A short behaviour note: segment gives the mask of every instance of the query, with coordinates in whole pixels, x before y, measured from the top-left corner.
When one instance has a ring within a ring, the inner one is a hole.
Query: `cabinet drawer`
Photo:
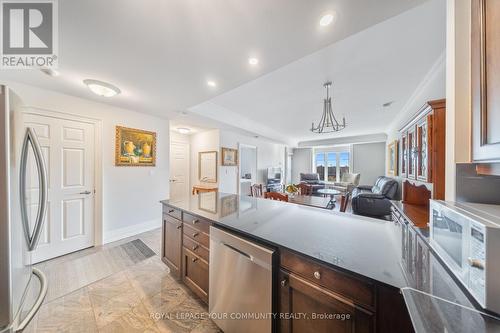
[[[163,213],[166,214],[167,214],[179,220],[181,220],[181,216],[182,214],[181,210],[165,205],[163,205]]]
[[[295,254],[289,251],[283,250],[280,257],[281,266],[292,272],[297,274],[309,281],[324,287],[331,291],[353,300],[358,304],[374,308],[375,304],[375,287],[371,282],[361,280],[358,278],[322,265],[311,260]]]
[[[209,223],[209,221],[202,218],[196,217],[190,214],[184,212],[183,217],[183,221],[199,231],[202,231],[208,234],[209,234],[210,221]]]
[[[208,262],[209,260],[209,250],[203,246],[199,243],[184,235],[183,238],[183,245],[192,252]]]
[[[196,294],[203,300],[208,303],[209,274],[209,268],[208,263],[203,260],[199,257],[195,255],[188,249],[184,247],[183,250],[183,282]]]
[[[209,249],[209,235],[192,227],[190,224],[184,223],[183,231],[185,235],[204,246]]]

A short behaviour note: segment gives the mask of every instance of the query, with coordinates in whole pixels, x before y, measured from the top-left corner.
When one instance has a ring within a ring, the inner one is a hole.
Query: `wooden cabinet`
[[[284,333],[297,332],[378,332],[388,333],[413,332],[411,322],[402,296],[397,289],[377,284],[370,280],[329,267],[312,260],[286,250],[282,249],[280,255],[280,262],[278,308],[281,317],[279,322],[280,332]]]
[[[401,171],[400,176],[404,179],[412,181],[416,181],[429,184],[429,188],[432,188],[432,199],[444,199],[445,183],[445,121],[446,105],[445,100],[437,100],[426,103],[419,112],[417,116],[408,123],[401,131],[400,137],[401,151],[399,158],[400,160]]]
[[[474,162],[500,162],[500,156],[500,0],[472,0],[471,41],[471,79],[472,125],[472,154]]]
[[[280,299],[281,313],[300,314],[300,317],[294,318],[284,318],[280,323],[280,330],[282,333],[289,332],[298,332],[303,333],[312,332],[316,333],[329,332],[343,333],[344,332],[374,332],[375,326],[375,314],[356,305],[350,300],[319,286],[315,285],[304,279],[292,273],[282,270],[281,269],[279,278],[280,282]]]
[[[183,260],[182,278],[183,282],[198,296],[206,303],[208,303],[209,279],[209,266],[208,262],[203,259],[192,252],[187,248],[187,247],[183,247],[183,255],[182,262]]]
[[[181,274],[181,257],[182,235],[182,222],[170,216],[171,215],[163,214],[163,226],[162,259],[167,265],[170,269],[171,275],[180,280]]]

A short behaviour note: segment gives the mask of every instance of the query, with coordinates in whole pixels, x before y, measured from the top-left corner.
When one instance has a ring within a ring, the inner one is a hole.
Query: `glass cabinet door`
[[[432,114],[423,119],[417,124],[416,137],[417,144],[416,165],[416,173],[417,179],[421,181],[428,182],[430,178],[430,148],[431,144],[429,135],[430,131],[431,120]]]
[[[406,132],[402,134],[400,144],[400,154],[399,158],[400,168],[400,175],[402,178],[406,178],[407,176],[408,160],[408,145],[407,134]]]
[[[416,177],[416,157],[418,153],[418,150],[416,136],[416,127],[414,126],[408,130],[408,134],[407,138],[408,142],[408,166],[407,177],[411,179],[415,179]]]

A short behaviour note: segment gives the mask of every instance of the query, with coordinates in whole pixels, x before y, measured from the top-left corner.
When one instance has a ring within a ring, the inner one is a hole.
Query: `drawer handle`
[[[193,251],[197,250],[199,247],[198,245],[194,245],[192,248]]]
[[[182,227],[182,225],[180,225],[176,227],[178,228],[176,229],[181,229]]]
[[[283,279],[280,283],[282,287],[285,287],[286,286],[288,282],[286,278],[284,279]]]
[[[174,211],[174,209],[171,209],[167,212],[169,213],[173,213]]]
[[[198,236],[199,234],[200,233],[196,232],[192,234],[193,239],[194,238]]]
[[[198,261],[198,258],[192,258],[192,262],[194,263]]]
[[[319,271],[315,271],[313,275],[314,275],[314,278],[319,279],[317,280],[321,279],[321,275]]]
[[[195,224],[199,222],[199,220],[198,219],[194,219],[192,222],[192,224]]]

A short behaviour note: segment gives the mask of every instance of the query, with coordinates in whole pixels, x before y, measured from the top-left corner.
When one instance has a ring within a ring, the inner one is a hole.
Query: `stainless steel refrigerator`
[[[33,318],[43,302],[47,289],[47,281],[42,272],[32,266],[31,259],[31,253],[36,247],[43,225],[47,204],[48,187],[46,170],[43,156],[35,132],[30,128],[24,128],[19,115],[14,106],[16,98],[6,86],[0,85],[0,329],[0,333],[22,331]]]

